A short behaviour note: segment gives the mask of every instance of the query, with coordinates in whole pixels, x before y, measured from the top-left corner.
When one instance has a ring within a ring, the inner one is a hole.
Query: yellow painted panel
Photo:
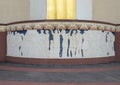
[[[47,0],[47,19],[56,19],[56,0]]]
[[[67,19],[66,8],[66,0],[56,0],[57,4],[57,19]]]
[[[67,0],[66,4],[67,8],[67,19],[76,19],[76,0]]]

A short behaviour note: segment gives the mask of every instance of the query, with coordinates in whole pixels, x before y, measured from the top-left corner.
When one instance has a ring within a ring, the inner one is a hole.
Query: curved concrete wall
[[[93,63],[94,64],[98,63],[102,63],[114,61],[119,61],[119,40],[120,25],[109,23],[97,21],[89,21],[71,20],[73,21],[67,20],[55,20],[57,21],[49,20],[37,20],[35,21],[27,21],[17,22],[5,24],[0,24],[0,40],[1,38],[0,47],[0,53],[1,51],[0,57],[0,61],[7,61],[23,63],[40,64],[48,63],[53,64],[89,64]],[[6,37],[7,39],[7,48],[6,47]],[[115,50],[114,47],[114,41],[115,43]],[[115,41],[115,37],[116,35],[116,39]],[[6,49],[7,50],[7,54],[6,51]],[[7,31],[7,36],[6,34]]]
[[[47,21],[40,22],[26,23],[22,23],[10,25],[9,26],[6,30],[10,31],[7,34],[7,56],[17,57],[24,58],[30,58],[49,59],[65,59],[84,58],[97,58],[106,57],[115,56],[115,52],[114,47],[115,37],[113,32],[117,31],[116,30],[115,26],[111,24],[104,24],[88,22],[66,21],[61,21]]]
[[[69,59],[78,58],[76,59],[83,58],[97,58],[106,57],[115,56],[115,52],[114,47],[115,38],[114,33],[107,31],[99,31],[87,30],[89,31],[83,30],[23,30],[25,31],[20,31],[8,32],[7,35],[7,56],[17,57],[24,58],[30,58],[49,59]]]

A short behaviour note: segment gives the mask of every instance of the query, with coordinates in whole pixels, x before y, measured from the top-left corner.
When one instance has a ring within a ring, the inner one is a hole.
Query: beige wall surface
[[[0,23],[5,23],[17,21],[28,20],[30,19],[30,0],[0,0]],[[102,21],[114,23],[120,23],[120,0],[93,0],[93,20]]]
[[[0,23],[6,23],[11,22],[24,20],[28,20],[29,18],[29,7],[30,9],[29,4],[30,6],[29,0],[0,0]]]
[[[116,4],[117,2],[117,19],[116,21],[119,25],[120,23],[120,0],[117,0]]]
[[[120,23],[120,8],[119,10],[120,6],[119,3],[120,5],[120,0],[93,0],[93,20],[103,21],[115,23]]]

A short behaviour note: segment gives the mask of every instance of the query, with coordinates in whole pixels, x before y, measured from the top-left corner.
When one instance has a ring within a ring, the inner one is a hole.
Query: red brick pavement
[[[46,68],[48,69],[36,68],[30,68],[26,67],[28,68],[23,67],[19,67],[9,66],[0,66],[0,70],[16,71],[20,71],[31,72],[96,72],[105,71],[116,70],[120,70],[120,66],[105,67],[101,68],[103,67],[95,68],[84,68],[72,69],[68,68],[70,69],[53,69],[49,68],[51,69]],[[83,83],[84,82],[80,83],[65,83],[51,82],[44,82],[46,83],[40,82],[27,82],[13,81],[5,81],[7,80],[4,81],[0,80],[0,85],[120,85],[120,82],[94,82],[96,83],[92,82],[94,83],[89,82],[85,82]]]
[[[120,85],[120,82],[108,82],[104,83],[104,82],[90,83],[58,83],[54,82],[52,83],[50,82],[44,83],[38,82],[40,83],[30,82],[24,82],[10,81],[0,81],[0,85]]]
[[[104,67],[102,68],[103,67],[95,68],[80,68],[74,69],[76,68],[72,69],[68,68],[66,69],[61,68],[63,69],[57,69],[53,68],[55,69],[49,68],[30,68],[26,67],[28,68],[23,67],[19,67],[9,66],[0,66],[0,70],[6,70],[10,71],[8,70],[13,71],[18,71],[31,72],[98,72],[105,71],[116,70],[120,70],[120,66]]]

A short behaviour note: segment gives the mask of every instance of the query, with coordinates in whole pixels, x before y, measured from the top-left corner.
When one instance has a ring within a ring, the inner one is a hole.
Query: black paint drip
[[[51,47],[51,41],[53,40],[53,36],[51,31],[49,29],[49,50],[51,50],[50,45]]]
[[[62,45],[63,43],[63,37],[64,36],[60,35],[60,49],[59,56],[62,57],[63,49]]]
[[[70,45],[70,39],[68,39],[68,43],[67,54],[68,58],[69,57],[69,53]]]
[[[25,36],[27,32],[27,30],[20,30],[18,31],[17,32],[17,33],[22,34]]]
[[[108,37],[109,31],[106,35],[106,44],[108,41]]]
[[[84,35],[83,34],[85,33],[84,30],[80,30],[80,34]]]
[[[19,46],[19,52],[21,50],[21,46]]]
[[[82,57],[84,57],[84,53],[82,48],[81,51]]]
[[[37,30],[37,31],[40,35],[41,31],[41,30]]]

